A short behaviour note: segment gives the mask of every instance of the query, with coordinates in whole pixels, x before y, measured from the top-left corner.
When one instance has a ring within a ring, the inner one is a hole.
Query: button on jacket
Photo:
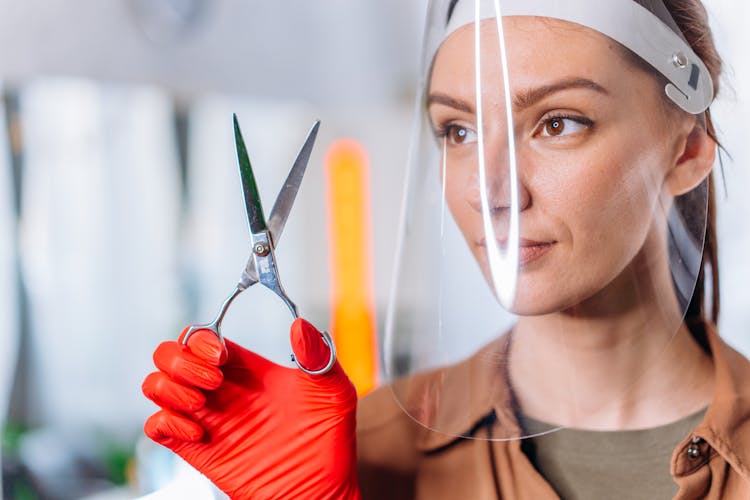
[[[359,477],[363,499],[414,500],[481,499],[552,500],[560,498],[534,467],[522,449],[522,440],[486,441],[490,437],[518,435],[518,423],[511,408],[511,391],[501,371],[493,368],[503,364],[507,339],[503,336],[464,362],[398,382],[378,389],[360,401],[357,418],[358,461]],[[680,489],[674,499],[750,500],[750,362],[722,341],[710,324],[706,329],[715,372],[715,393],[703,420],[673,451],[670,473]],[[453,402],[429,413],[422,408],[422,419],[445,433],[433,432],[413,420],[402,409],[393,392],[404,393],[418,385],[423,390],[439,391],[441,400]],[[489,357],[493,363],[482,362]]]

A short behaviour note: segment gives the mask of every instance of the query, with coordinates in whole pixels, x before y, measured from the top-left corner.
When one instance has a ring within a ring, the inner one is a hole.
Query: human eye
[[[460,145],[473,143],[477,141],[477,132],[468,127],[457,124],[449,124],[445,125],[442,125],[437,128],[436,133],[437,137],[441,139],[445,138],[452,145]]]
[[[569,115],[565,114],[558,114],[544,118],[538,126],[535,135],[543,137],[563,137],[580,133],[585,132],[594,126],[594,122],[591,120],[582,116]]]

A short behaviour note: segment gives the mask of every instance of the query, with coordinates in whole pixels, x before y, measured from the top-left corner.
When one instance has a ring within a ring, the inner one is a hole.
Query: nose
[[[511,208],[513,184],[510,169],[512,164],[507,157],[507,148],[493,155],[485,155],[485,165],[478,164],[474,172],[468,177],[467,196],[467,201],[472,208],[478,212],[482,212],[482,194],[481,173],[484,170],[485,187],[489,212],[494,214],[507,211]],[[519,212],[526,210],[531,204],[531,195],[523,180],[520,169],[516,161],[517,177],[516,187],[518,191],[518,208]]]

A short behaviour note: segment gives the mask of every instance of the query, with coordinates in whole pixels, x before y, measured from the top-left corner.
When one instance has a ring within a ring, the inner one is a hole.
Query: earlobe
[[[678,196],[689,192],[701,183],[710,173],[714,165],[717,144],[701,126],[696,123],[684,142],[684,147],[681,155],[666,178],[666,185],[671,195]]]

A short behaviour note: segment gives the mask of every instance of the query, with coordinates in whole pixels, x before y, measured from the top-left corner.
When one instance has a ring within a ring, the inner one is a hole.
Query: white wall
[[[720,251],[721,291],[722,308],[720,326],[721,335],[744,354],[750,355],[750,293],[746,284],[750,281],[750,198],[746,195],[750,189],[750,146],[746,122],[750,116],[750,60],[747,56],[748,39],[747,22],[750,17],[750,5],[746,2],[727,0],[705,0],[709,13],[719,51],[724,60],[725,74],[718,100],[712,108],[720,139],[729,154],[724,156],[724,177],[726,192],[722,184],[721,175],[716,175],[720,183],[717,187],[719,219],[718,227]]]
[[[120,82],[159,84],[182,94],[198,95],[207,92],[236,93],[280,99],[303,99],[336,106],[375,101],[382,103],[399,96],[412,82],[421,33],[419,27],[426,0],[374,0],[362,2],[343,0],[80,0],[73,2],[62,0],[0,0],[0,74],[14,82],[41,75],[71,75]],[[194,9],[194,22],[182,22]]]
[[[3,120],[0,126],[0,319],[0,387],[0,429],[6,424],[4,420],[7,413],[13,377],[15,370],[18,345],[18,304],[16,272],[15,217],[12,203],[14,198],[11,171],[7,129]],[[0,102],[0,116],[5,116],[5,109]],[[2,464],[2,451],[0,447],[0,471]],[[2,477],[0,477],[0,492],[2,487]],[[0,92],[3,87],[0,83]]]
[[[21,232],[22,268],[29,293],[32,413],[36,422],[76,427],[86,422],[115,430],[140,418],[146,406],[139,394],[140,377],[150,363],[150,352],[164,332],[175,328],[176,314],[181,306],[177,275],[178,183],[169,101],[161,91],[150,88],[102,87],[91,82],[63,79],[28,85],[21,93],[22,130],[26,149]]]

